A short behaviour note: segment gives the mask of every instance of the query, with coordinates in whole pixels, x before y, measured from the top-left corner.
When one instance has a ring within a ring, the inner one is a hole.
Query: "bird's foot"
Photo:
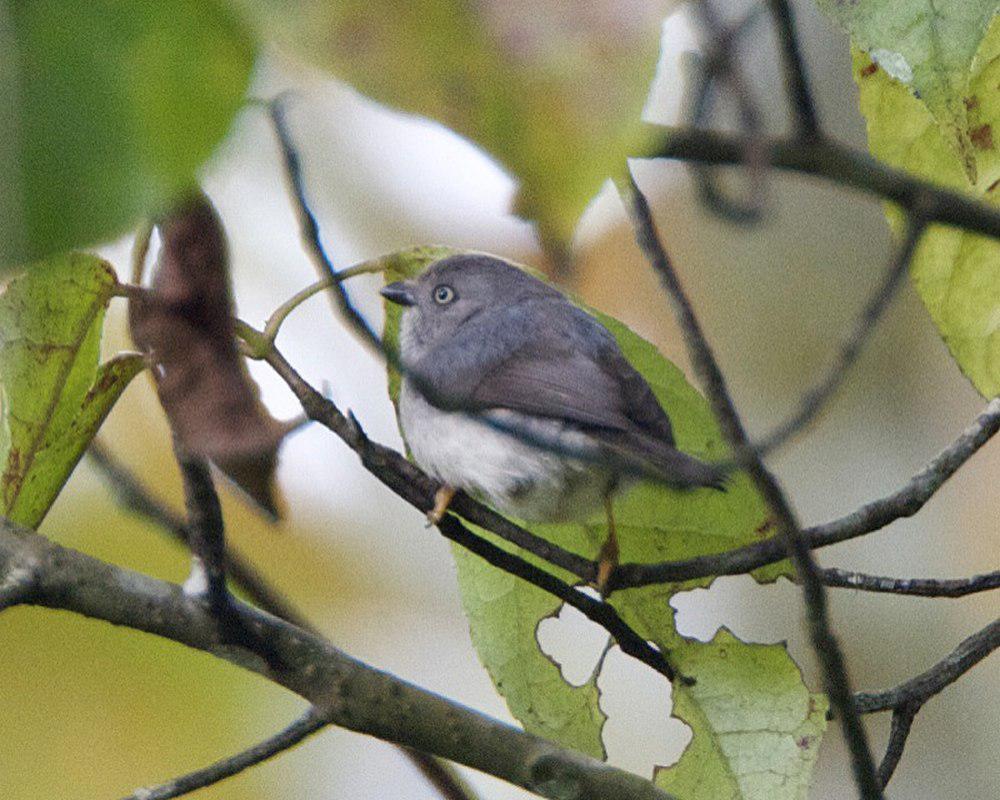
[[[436,525],[441,522],[451,503],[458,490],[447,484],[443,484],[436,491],[434,497],[434,505],[432,509],[428,511],[426,515],[428,527]]]

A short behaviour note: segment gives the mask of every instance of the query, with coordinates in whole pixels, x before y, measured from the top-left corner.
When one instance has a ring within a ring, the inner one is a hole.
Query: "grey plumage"
[[[549,491],[558,493],[559,482],[586,475],[597,498],[614,490],[626,472],[637,472],[677,488],[722,487],[724,475],[720,470],[676,449],[670,420],[643,377],[628,363],[612,335],[595,318],[570,303],[561,293],[505,261],[485,255],[459,255],[440,260],[416,280],[389,285],[382,291],[388,298],[407,306],[402,317],[400,340],[402,361],[408,374],[401,399],[401,422],[417,462],[445,482],[481,495],[502,509],[526,517],[524,505],[510,502],[518,486],[538,480],[538,475],[510,477],[510,486],[483,486],[483,481],[441,462],[435,443],[421,435],[428,412],[445,415],[435,420],[435,437],[448,436],[441,424],[461,416],[493,422],[493,433],[459,425],[453,432],[469,440],[463,446],[482,450],[486,441],[500,448],[517,445],[522,457],[533,449],[552,468],[560,468],[565,474],[553,477]],[[556,455],[536,445],[550,441],[584,451],[602,464]],[[503,426],[529,434],[527,441],[514,442]],[[593,504],[576,497],[581,506],[580,517],[591,511]],[[497,484],[502,468],[491,471],[490,482]],[[525,471],[525,457],[510,466]],[[479,472],[473,459],[463,471]],[[492,458],[509,461],[504,453],[489,453]],[[450,460],[463,460],[460,450]]]

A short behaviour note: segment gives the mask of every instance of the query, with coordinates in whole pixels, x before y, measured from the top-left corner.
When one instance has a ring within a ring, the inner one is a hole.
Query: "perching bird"
[[[529,521],[550,522],[585,520],[604,504],[608,521],[608,537],[599,556],[598,586],[602,591],[619,559],[611,497],[643,476],[677,488],[723,487],[725,472],[675,448],[671,423],[645,379],[628,363],[612,334],[592,316],[570,303],[562,293],[502,259],[480,254],[462,254],[441,259],[414,280],[391,283],[380,291],[385,298],[402,306],[399,341],[404,377],[399,398],[399,421],[415,463],[441,483],[429,520],[439,522],[457,490],[462,490],[506,514]]]

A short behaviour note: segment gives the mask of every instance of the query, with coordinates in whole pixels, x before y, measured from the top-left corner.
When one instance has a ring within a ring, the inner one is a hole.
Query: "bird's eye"
[[[455,292],[450,286],[441,284],[434,289],[433,297],[436,303],[443,305],[450,303],[455,299]]]

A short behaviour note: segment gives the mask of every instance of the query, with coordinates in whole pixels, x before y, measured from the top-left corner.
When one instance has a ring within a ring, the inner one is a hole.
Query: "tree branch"
[[[787,0],[768,0],[768,6],[777,29],[782,52],[786,90],[795,118],[797,134],[800,138],[808,140],[818,138],[821,134],[817,113],[806,75],[806,71],[794,29],[793,15]]]
[[[828,621],[824,587],[818,570],[797,520],[781,488],[750,444],[739,415],[731,399],[723,376],[675,271],[661,242],[647,202],[635,182],[631,179],[626,200],[636,231],[636,239],[654,270],[658,274],[672,301],[694,369],[698,375],[717,420],[740,466],[746,469],[771,511],[803,587],[813,648],[823,669],[825,687],[832,704],[837,710],[851,754],[856,783],[864,800],[880,800],[883,795],[865,731],[855,707],[843,656]]]
[[[892,688],[879,692],[861,692],[856,695],[856,706],[859,712],[864,714],[899,708],[907,704],[921,705],[959,678],[1000,646],[1000,619],[997,619],[962,642],[942,660],[924,672]]]
[[[767,162],[772,167],[822,178],[839,185],[860,190],[890,200],[908,211],[919,210],[929,223],[939,223],[1000,239],[1000,211],[994,206],[971,199],[966,195],[943,188],[881,163],[866,153],[827,139],[807,140],[774,138],[761,140]],[[657,157],[714,165],[742,165],[747,140],[742,136],[689,128],[669,127]]]
[[[843,382],[849,370],[855,363],[870,335],[883,314],[890,304],[908,271],[914,253],[926,224],[915,216],[908,220],[903,241],[894,254],[883,280],[869,299],[856,321],[851,332],[841,345],[834,362],[826,373],[801,399],[798,410],[769,434],[754,444],[758,451],[765,456],[782,445],[793,436],[801,432],[817,415]]]
[[[220,782],[296,746],[300,742],[326,725],[327,721],[314,709],[310,709],[301,717],[277,734],[247,749],[204,768],[187,774],[160,785],[137,790],[123,800],[170,800]]]
[[[895,771],[901,758],[916,715],[920,707],[902,706],[893,710],[889,740],[886,749],[878,770],[878,776],[883,788],[887,785]]]
[[[88,455],[106,480],[120,504],[130,511],[146,518],[158,526],[176,540],[186,545],[189,539],[189,533],[184,521],[150,494],[147,488],[96,439],[88,450]],[[231,545],[225,543],[225,556],[226,572],[233,584],[258,607],[281,619],[318,636],[322,636],[318,629],[287,599],[279,593],[255,567],[232,549]],[[436,788],[445,800],[474,800],[475,795],[463,782],[452,767],[427,754],[411,748],[401,748],[403,753],[415,766],[429,783]]]
[[[915,515],[960,467],[965,463],[1000,430],[1000,399],[994,399],[959,436],[901,488],[889,495],[866,504],[844,516],[823,524],[808,527],[803,530],[803,538],[810,549],[821,548],[864,535],[885,527],[896,520]],[[773,537],[763,541],[719,553],[678,561],[653,564],[622,564],[611,580],[611,589],[629,588],[660,583],[684,581],[702,577],[743,574],[784,559],[788,555],[779,537]]]
[[[828,587],[849,588],[873,592],[939,598],[960,598],[971,594],[1000,588],[1000,571],[985,573],[962,579],[898,578],[872,575],[833,568],[821,569],[823,583]]]
[[[354,659],[314,635],[234,600],[232,613],[277,651],[279,668],[271,667],[259,653],[220,640],[215,619],[203,605],[189,598],[176,586],[106,563],[56,544],[4,520],[0,525],[0,574],[6,574],[26,542],[37,552],[42,567],[29,603],[65,610],[161,636],[224,659],[255,672],[305,698],[333,724],[456,761],[544,796],[566,796],[564,789],[580,800],[628,799],[635,800],[670,800],[671,796],[641,778],[519,730],[440,697]]]

